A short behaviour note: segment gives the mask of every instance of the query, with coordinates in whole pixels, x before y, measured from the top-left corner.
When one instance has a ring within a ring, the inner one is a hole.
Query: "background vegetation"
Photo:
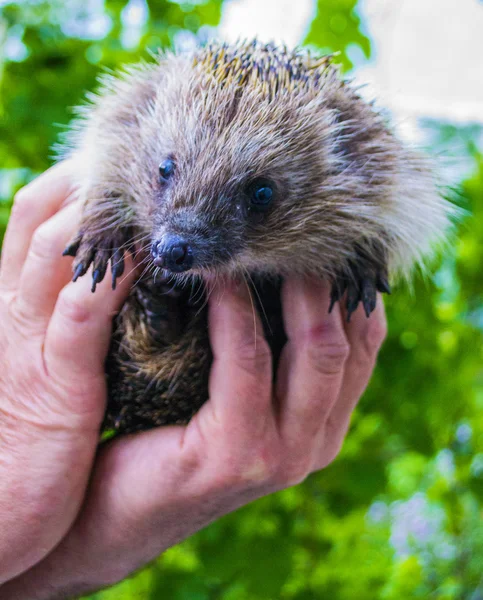
[[[372,384],[360,404],[341,455],[331,467],[309,478],[304,484],[259,501],[224,518],[167,553],[148,569],[110,590],[91,596],[96,599],[245,600],[343,600],[429,598],[440,600],[483,599],[483,286],[479,272],[483,261],[483,159],[473,145],[473,128],[459,129],[449,124],[431,123],[435,153],[457,141],[467,147],[467,168],[474,173],[459,185],[458,201],[471,213],[459,231],[458,241],[445,253],[432,279],[416,282],[413,293],[400,289],[387,302],[390,330]],[[9,2],[0,1],[0,235],[6,227],[12,196],[19,187],[50,165],[51,147],[71,116],[69,108],[81,100],[85,90],[92,89],[101,66],[110,68],[146,55],[146,50],[207,39],[220,18],[222,0],[157,1],[93,0]],[[356,0],[319,0],[317,13],[305,41],[324,50],[339,50],[343,68],[351,68],[349,47],[356,44],[368,58],[372,49],[355,10]]]

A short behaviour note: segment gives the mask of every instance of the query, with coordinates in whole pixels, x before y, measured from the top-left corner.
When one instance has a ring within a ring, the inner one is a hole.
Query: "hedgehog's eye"
[[[175,165],[173,160],[169,159],[167,159],[160,163],[159,168],[159,173],[160,177],[162,180],[166,180],[170,178],[173,174],[175,169]]]
[[[250,209],[258,211],[264,211],[268,209],[274,197],[274,188],[272,184],[265,180],[257,180],[250,185],[248,189],[248,194],[250,202]]]

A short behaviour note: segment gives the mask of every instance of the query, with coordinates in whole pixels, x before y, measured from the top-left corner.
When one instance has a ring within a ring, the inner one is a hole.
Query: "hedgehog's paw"
[[[63,252],[63,256],[71,256],[75,258],[73,265],[73,281],[84,275],[92,263],[92,292],[95,292],[97,284],[104,280],[109,261],[111,262],[112,288],[115,289],[117,280],[124,272],[124,255],[126,251],[133,252],[133,247],[128,244],[132,236],[129,229],[112,231],[107,230],[101,233],[92,234],[87,231],[80,231]]]
[[[338,277],[332,282],[331,300],[329,312],[333,309],[334,304],[338,301],[346,294],[346,301],[347,321],[349,322],[352,314],[357,308],[360,302],[363,305],[366,316],[369,317],[376,307],[377,296],[377,292],[390,294],[391,292],[388,281],[387,270],[385,266],[371,264],[368,260],[362,258],[358,261],[351,262],[349,266],[349,271]]]

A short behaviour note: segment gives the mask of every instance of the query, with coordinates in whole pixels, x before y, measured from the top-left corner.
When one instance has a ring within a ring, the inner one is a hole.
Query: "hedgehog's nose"
[[[156,242],[153,244],[151,252],[156,266],[164,268],[177,273],[189,270],[193,264],[193,252],[191,247],[186,241],[179,237],[174,235],[165,237],[162,241]]]

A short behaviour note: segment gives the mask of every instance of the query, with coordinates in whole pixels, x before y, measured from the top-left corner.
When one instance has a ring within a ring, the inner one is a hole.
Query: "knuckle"
[[[17,218],[21,218],[30,216],[31,212],[32,205],[34,202],[34,197],[30,191],[29,186],[25,186],[18,191],[16,193],[13,200],[12,213],[12,217]]]
[[[87,307],[82,303],[80,299],[73,295],[71,286],[68,286],[60,292],[57,303],[57,309],[61,315],[70,321],[77,324],[83,324],[90,320],[91,314]]]
[[[41,259],[49,259],[54,256],[57,257],[60,253],[58,239],[53,233],[46,223],[39,226],[35,231],[32,237],[32,240],[30,248],[30,254]]]
[[[267,373],[271,368],[271,351],[265,338],[260,335],[253,336],[251,338],[247,336],[240,340],[235,349],[235,353],[237,362],[242,369],[250,373]]]
[[[348,342],[341,336],[336,339],[320,339],[312,340],[306,343],[305,351],[309,364],[315,371],[325,375],[337,374],[341,371],[350,353],[350,348]]]

